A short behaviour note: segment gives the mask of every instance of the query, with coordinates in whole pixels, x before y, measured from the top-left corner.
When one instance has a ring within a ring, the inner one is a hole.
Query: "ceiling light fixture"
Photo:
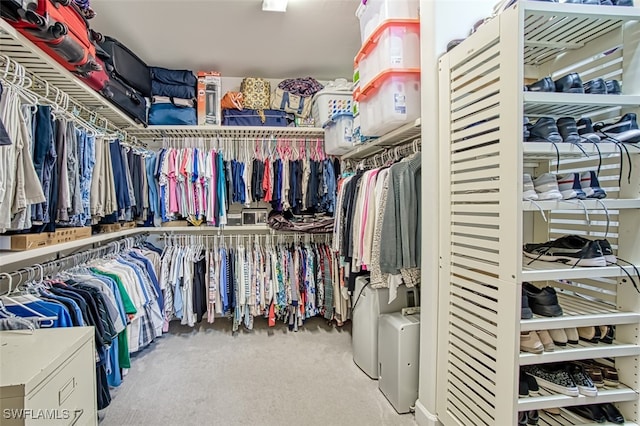
[[[264,11],[277,12],[286,12],[286,11],[288,0],[263,0],[262,6],[262,10]]]

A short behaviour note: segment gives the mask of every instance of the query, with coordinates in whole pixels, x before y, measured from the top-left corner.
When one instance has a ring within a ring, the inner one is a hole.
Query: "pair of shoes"
[[[523,200],[541,201],[548,200],[597,198],[601,199],[606,197],[606,193],[600,186],[597,174],[593,170],[580,173],[571,173],[564,175],[557,175],[550,173],[546,173],[534,179],[528,174],[523,174]]]
[[[534,314],[546,317],[558,317],[563,315],[563,311],[560,305],[559,305],[556,292],[554,288],[548,286],[541,289],[528,282],[523,282],[522,287],[522,293],[527,297],[530,308]]]
[[[519,382],[519,397],[527,397],[530,395],[539,395],[539,387],[535,378],[524,371],[524,370],[520,369]]]
[[[553,340],[555,345],[563,347],[567,345],[567,344],[576,345],[579,343],[579,334],[577,328],[573,327],[572,328],[554,329],[548,330],[550,335]]]
[[[592,142],[599,142],[599,140],[592,140],[582,136],[579,132],[578,124],[573,117],[561,117],[556,120],[550,117],[540,117],[535,124],[530,124],[526,127],[530,134],[525,141],[532,142],[545,142],[560,143],[565,142],[569,143]]]
[[[591,94],[604,94],[621,95],[621,87],[620,83],[616,80],[605,80],[601,78],[597,78],[587,82],[582,85],[586,93]]]
[[[610,124],[598,123],[593,126],[593,129],[597,132],[601,133],[604,137],[613,140],[614,142],[633,143],[640,143],[640,130],[637,123],[637,117],[636,113],[627,113],[621,117],[619,121]]]
[[[617,424],[624,424],[625,420],[623,416],[617,408],[612,403],[605,403],[601,404],[591,404],[571,407],[567,407],[568,410],[581,416],[599,423],[609,422]]]
[[[599,343],[612,344],[614,339],[614,330],[613,326],[588,326],[584,327],[579,327],[578,331],[580,339],[592,343]]]
[[[583,83],[578,73],[570,73],[555,81],[550,77],[545,77],[536,82],[526,86],[528,92],[553,92],[576,93],[584,93]]]
[[[599,387],[615,388],[619,387],[619,378],[617,368],[610,366],[591,360],[584,360],[582,361],[576,361],[576,363],[580,364],[590,376],[594,382]],[[593,379],[595,376],[596,380]]]
[[[539,386],[547,389],[556,392],[570,396],[577,396],[581,394],[585,396],[597,396],[597,389],[587,374],[585,374],[582,367],[573,363],[567,364],[555,364],[533,365],[523,367],[527,373],[534,376]]]
[[[555,349],[555,345],[550,333],[546,330],[542,330],[538,331],[520,332],[520,351],[538,354],[545,352],[553,352]]]
[[[523,255],[534,260],[530,262],[537,260],[552,262],[561,262],[571,266],[579,266],[596,267],[607,266],[607,262],[600,243],[601,241],[605,246],[610,244],[606,239],[600,240],[590,240],[580,236],[574,235],[570,235],[542,243],[528,243],[523,246]]]

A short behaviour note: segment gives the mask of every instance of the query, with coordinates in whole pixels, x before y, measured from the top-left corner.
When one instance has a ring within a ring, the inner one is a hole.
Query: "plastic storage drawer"
[[[389,304],[389,288],[373,288],[368,285],[370,281],[368,277],[357,277],[355,284],[354,298],[352,302],[354,305],[352,315],[352,346],[354,363],[366,374],[371,378],[377,380],[378,376],[378,322],[381,314],[399,312],[405,307],[414,306],[418,300],[415,289],[409,289],[403,285],[399,287],[397,297]]]
[[[325,153],[333,155],[341,155],[346,153],[353,149],[354,144],[353,139],[353,117],[351,113],[345,113],[343,114],[339,114],[326,126],[325,127]]]
[[[333,118],[339,114],[352,113],[353,95],[351,91],[321,91],[316,94],[312,106],[312,116],[317,127],[325,127]]]
[[[379,370],[380,369],[378,387],[398,413],[408,413],[415,404],[418,397],[420,318],[417,314],[404,316],[400,313],[381,314],[379,321],[378,348]]]
[[[354,66],[359,70],[360,86],[363,87],[370,83],[378,74],[389,69],[420,69],[420,24],[418,20],[391,20],[386,22],[371,35],[356,56]]]
[[[372,33],[381,25],[386,21],[392,19],[419,19],[419,0],[367,0],[362,2],[358,8],[356,14],[360,22],[361,41],[363,44]]]
[[[361,134],[368,136],[381,136],[403,125],[413,121],[420,117],[420,70],[399,70],[391,69],[380,74],[359,93],[357,100],[359,104],[361,120]]]

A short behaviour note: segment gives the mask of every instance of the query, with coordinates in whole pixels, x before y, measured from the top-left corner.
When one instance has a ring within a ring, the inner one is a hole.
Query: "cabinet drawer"
[[[39,386],[36,390],[26,397],[25,408],[36,410],[41,410],[52,418],[38,418],[25,423],[29,425],[73,425],[77,426],[84,425],[92,425],[96,423],[95,367],[94,347],[91,341],[86,343],[68,360]]]

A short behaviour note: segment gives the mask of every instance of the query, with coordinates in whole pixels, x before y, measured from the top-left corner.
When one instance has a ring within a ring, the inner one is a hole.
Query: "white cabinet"
[[[0,331],[0,424],[9,426],[16,425],[97,425],[97,410],[94,327],[74,327],[72,328],[39,329],[30,334],[25,331]]]
[[[636,265],[640,264],[640,202],[640,146],[628,144],[629,155],[619,146],[608,141],[599,144],[535,143],[523,141],[523,116],[535,121],[538,117],[589,117],[595,122],[617,120],[626,113],[639,111],[640,8],[529,1],[519,1],[497,17],[483,24],[478,31],[440,59],[441,166],[440,201],[440,275],[438,341],[438,417],[444,425],[515,425],[518,411],[610,402],[615,403],[630,424],[638,423],[640,296],[631,283],[630,276],[640,283],[633,266],[613,266],[585,268],[523,258],[522,244],[532,242],[543,242],[573,233],[591,239],[608,238],[618,257]],[[597,397],[572,397],[544,391],[538,397],[518,398],[519,366],[593,358],[610,360],[620,372],[620,388],[599,390]],[[600,165],[600,184],[609,194],[602,202],[542,202],[537,205],[522,201],[523,174],[566,173],[594,170]],[[611,345],[584,343],[537,355],[519,352],[519,336],[521,331],[616,324],[616,339]],[[622,95],[603,95],[563,93],[533,93],[522,90],[525,82],[551,77],[554,81],[570,72],[578,72],[585,83],[595,77],[622,81]],[[563,317],[520,320],[522,281],[528,281],[537,286],[553,286],[559,293]],[[563,411],[562,419],[549,420],[541,410],[542,424],[583,424],[588,423]]]

